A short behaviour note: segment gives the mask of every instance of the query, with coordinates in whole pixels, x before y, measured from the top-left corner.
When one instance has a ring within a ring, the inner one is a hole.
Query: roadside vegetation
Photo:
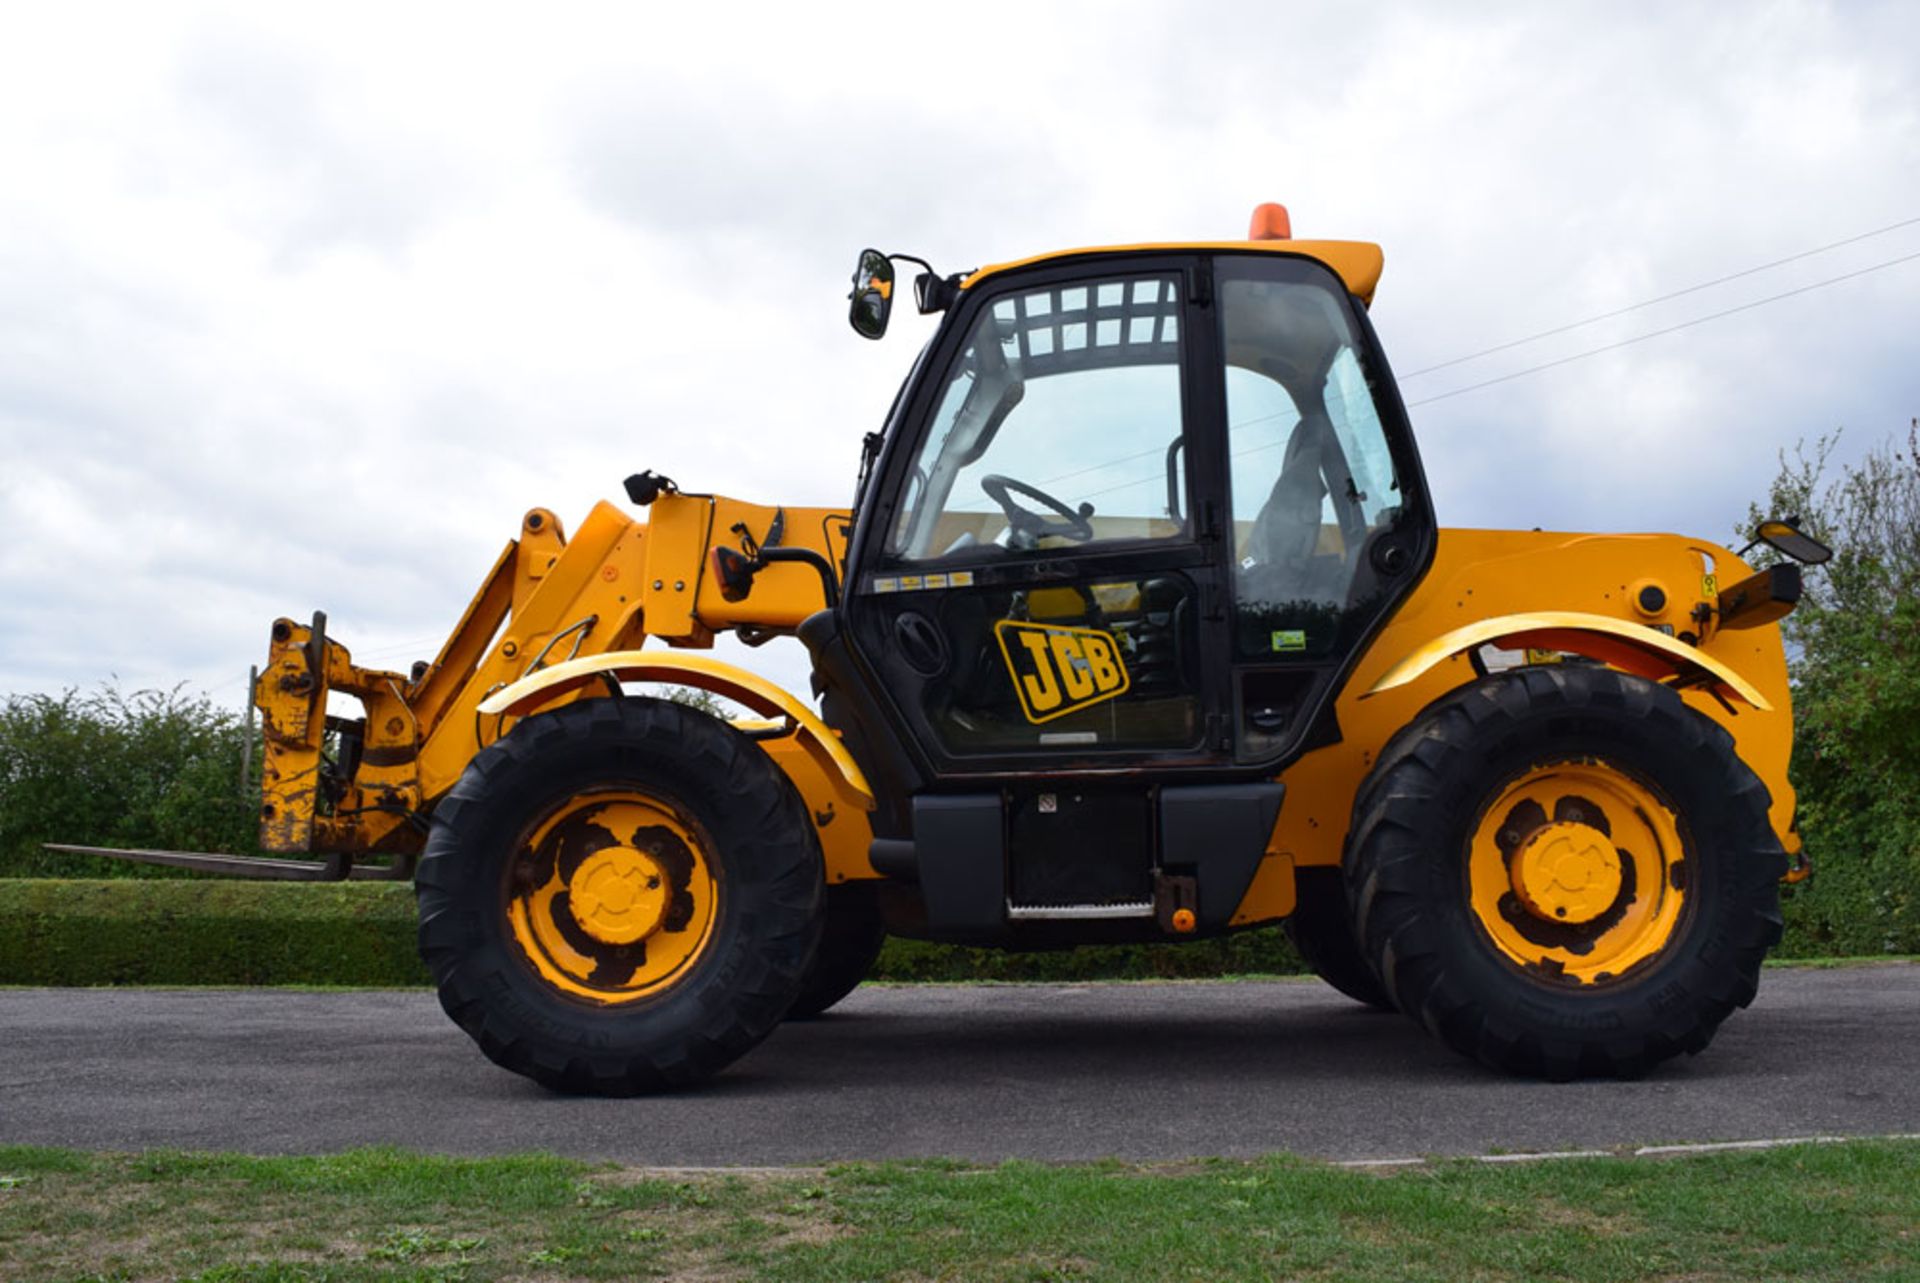
[[[49,986],[102,985],[254,985],[425,986],[431,979],[416,950],[417,924],[412,886],[392,883],[257,883],[204,878],[70,880],[0,878],[0,984]],[[1023,955],[890,938],[870,977],[881,982],[936,981],[1074,981],[1098,979],[1169,979],[1301,972],[1305,968],[1279,930],[1265,930],[1191,944],[1093,948]]]
[[[1799,953],[1863,954],[1920,951],[1920,420],[1901,442],[1883,443],[1855,466],[1831,467],[1838,437],[1824,438],[1785,457],[1763,511],[1774,515],[1801,514],[1806,531],[1835,549],[1832,562],[1806,573],[1804,598],[1782,624],[1794,683],[1796,741],[1791,773],[1799,798],[1799,826],[1817,873],[1788,905],[1789,949]]]
[[[982,1170],[952,1163],[855,1165],[810,1170],[694,1175],[586,1164],[544,1156],[456,1160],[380,1149],[291,1159],[159,1152],[130,1156],[0,1147],[0,1277],[56,1281],[168,1278],[200,1283],[469,1283],[513,1279],[1009,1280],[1541,1280],[1910,1280],[1920,1273],[1920,1142],[1853,1142],[1663,1159],[1604,1158],[1504,1164],[1447,1160],[1417,1167],[1353,1170],[1290,1157],[1145,1166],[1110,1163],[1056,1167],[1016,1162]]]
[[[12,696],[0,706],[0,983],[270,983],[413,984],[425,980],[414,956],[408,888],[211,885],[186,873],[46,852],[43,842],[247,853],[254,848],[255,802],[239,787],[245,740],[239,713],[182,690],[126,692],[110,682],[90,692]],[[1797,737],[1792,773],[1799,795],[1799,824],[1816,876],[1788,896],[1782,958],[1920,954],[1920,429],[1920,423],[1849,465],[1835,465],[1836,437],[1784,454],[1778,475],[1734,543],[1763,515],[1798,515],[1807,531],[1836,549],[1831,564],[1806,571],[1806,596],[1784,623],[1794,684]],[[1301,964],[1280,933],[1268,930],[1201,944],[1021,956],[891,941],[875,975],[889,980],[1082,979],[1297,971]],[[102,921],[128,923],[116,945],[98,930]],[[8,879],[111,879],[63,884]]]
[[[91,691],[9,696],[0,712],[0,877],[190,876],[174,871],[46,852],[41,843],[234,852],[254,850],[257,801],[240,790],[243,731],[237,714],[185,690],[127,692],[110,680]]]

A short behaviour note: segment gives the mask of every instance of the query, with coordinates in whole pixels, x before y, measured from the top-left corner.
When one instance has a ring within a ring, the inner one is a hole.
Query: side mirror
[[[1793,560],[1808,565],[1821,565],[1831,558],[1832,550],[1799,529],[1797,517],[1788,517],[1783,519],[1770,519],[1760,522],[1755,531],[1753,543],[1764,542]]]
[[[853,329],[867,339],[880,339],[885,332],[889,321],[895,276],[892,264],[885,254],[873,249],[862,251],[854,276],[849,319]]]

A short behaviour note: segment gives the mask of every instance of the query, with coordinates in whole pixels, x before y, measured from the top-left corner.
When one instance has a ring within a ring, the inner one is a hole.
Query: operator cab
[[[896,858],[922,886],[929,918],[984,931],[1051,909],[1169,921],[1183,894],[1205,927],[1239,900],[1281,803],[1274,773],[1306,747],[1338,736],[1329,708],[1341,674],[1431,560],[1435,527],[1405,414],[1364,312],[1380,262],[1371,245],[1270,241],[1071,252],[942,282],[928,269],[916,292],[947,314],[900,400],[858,510],[842,600],[834,616],[803,629],[826,692],[825,712],[898,806],[875,817],[876,859]],[[885,257],[869,251],[855,280],[855,328],[873,338],[884,331],[893,285]],[[965,864],[965,906],[938,905],[930,859]],[[994,860],[1007,870],[988,895],[971,891]]]

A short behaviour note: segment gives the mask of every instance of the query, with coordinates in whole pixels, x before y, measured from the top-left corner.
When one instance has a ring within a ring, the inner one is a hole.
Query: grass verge
[[[1382,1173],[1345,1170],[1293,1158],[1167,1166],[883,1164],[764,1174],[677,1176],[534,1156],[471,1160],[372,1149],[325,1157],[270,1158],[154,1152],[133,1156],[0,1147],[0,1277],[45,1280],[187,1279],[200,1283],[466,1283],[510,1279],[1045,1280],[1114,1279],[1491,1280],[1912,1280],[1920,1269],[1920,1143],[1855,1142],[1665,1160],[1598,1159],[1501,1167],[1458,1161]]]

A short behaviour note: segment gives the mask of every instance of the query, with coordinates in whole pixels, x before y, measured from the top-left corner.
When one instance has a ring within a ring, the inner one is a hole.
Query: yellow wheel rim
[[[1584,761],[1538,766],[1506,785],[1477,821],[1471,839],[1467,873],[1471,907],[1478,924],[1503,955],[1540,979],[1570,985],[1599,985],[1617,979],[1658,956],[1675,935],[1687,906],[1689,891],[1688,851],[1676,815],[1648,785],[1604,762]]]
[[[515,941],[532,967],[550,986],[575,997],[606,1004],[631,1003],[663,991],[687,972],[707,948],[716,921],[720,888],[705,835],[697,824],[664,801],[636,791],[608,791],[575,795],[537,822],[515,852],[506,876],[506,910]]]

